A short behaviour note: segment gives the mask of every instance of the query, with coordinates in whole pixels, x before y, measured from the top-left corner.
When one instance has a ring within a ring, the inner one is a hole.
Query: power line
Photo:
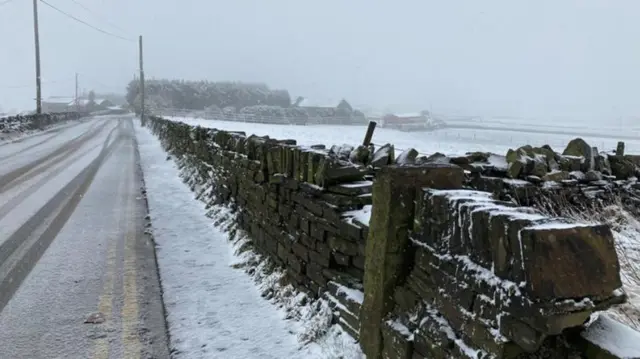
[[[26,85],[6,86],[0,86],[0,88],[5,89],[13,89],[28,88],[34,86],[33,84],[28,84],[30,85]],[[52,84],[67,83],[72,81],[72,79],[62,79],[64,80],[60,80],[48,81],[42,82],[42,84]]]
[[[91,14],[100,19],[115,29],[124,33],[128,33],[128,31],[123,29],[120,27],[110,22],[109,20],[94,12],[88,8],[80,2],[76,0],[71,0],[72,2],[81,7],[86,11]],[[10,1],[12,0],[8,0],[6,1]]]
[[[76,17],[65,12],[50,4],[44,0],[40,0],[40,2],[68,17],[97,31],[107,35],[110,36],[126,41],[135,42],[135,40],[128,38],[123,37],[104,30],[100,28],[94,26]]]

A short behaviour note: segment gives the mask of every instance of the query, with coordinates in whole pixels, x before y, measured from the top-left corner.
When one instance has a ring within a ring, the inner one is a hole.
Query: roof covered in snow
[[[49,103],[63,104],[67,104],[72,101],[74,101],[74,97],[66,96],[51,96],[42,101],[44,102]]]

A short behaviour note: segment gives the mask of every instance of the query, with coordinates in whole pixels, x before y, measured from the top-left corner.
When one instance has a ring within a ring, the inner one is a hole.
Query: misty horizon
[[[267,2],[244,0],[231,3],[219,1],[156,1],[152,7],[120,0],[62,0],[51,4],[91,25],[131,41],[105,35],[40,3],[39,8],[43,99],[52,96],[73,96],[75,72],[79,74],[79,88],[101,93],[125,93],[127,84],[138,71],[137,35],[144,35],[146,78],[224,81],[262,82],[273,88],[287,89],[292,97],[303,96],[317,103],[336,103],[344,97],[356,108],[368,107],[376,110],[413,111],[428,109],[441,114],[608,121],[636,117],[640,110],[635,91],[640,75],[633,64],[640,63],[640,51],[632,46],[640,31],[634,16],[640,8],[640,4],[630,1],[582,1],[519,3],[504,1],[460,1],[443,3],[432,1],[402,1],[393,3],[373,3],[361,0],[344,3],[334,0],[305,4],[283,0]],[[35,108],[35,87],[32,4],[26,1],[14,0],[0,6],[0,39],[5,56],[0,57],[0,107],[4,110],[26,110]]]

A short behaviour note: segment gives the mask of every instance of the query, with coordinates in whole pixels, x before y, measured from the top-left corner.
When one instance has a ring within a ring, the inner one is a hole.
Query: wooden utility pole
[[[36,113],[41,115],[42,111],[41,100],[41,82],[40,59],[39,34],[38,21],[37,0],[33,0],[34,31],[35,53],[36,77]]]
[[[143,65],[143,42],[141,34],[139,37],[139,49],[140,83],[140,95],[141,117],[141,123],[144,127],[145,123],[145,81]]]
[[[79,112],[79,103],[78,94],[79,90],[78,85],[78,73],[76,73],[75,76],[75,108],[76,112]]]

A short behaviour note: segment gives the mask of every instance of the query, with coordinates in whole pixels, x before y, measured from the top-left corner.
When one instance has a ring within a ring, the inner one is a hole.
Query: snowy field
[[[556,151],[562,152],[569,141],[575,137],[567,134],[535,134],[537,133],[491,130],[455,129],[443,129],[430,132],[404,132],[388,129],[376,128],[373,138],[373,143],[380,145],[391,142],[398,149],[416,148],[421,154],[430,154],[439,152],[450,155],[456,155],[474,151],[484,151],[505,155],[508,149],[522,146],[526,144],[537,146],[548,144]],[[276,125],[208,120],[185,117],[168,117],[168,119],[183,122],[188,124],[234,131],[243,131],[248,134],[265,135],[279,139],[296,139],[300,145],[326,144],[324,145],[345,144],[356,145],[362,142],[366,130],[366,126],[332,126],[318,125],[308,126]],[[617,139],[598,137],[593,137],[583,137],[591,146],[595,146],[601,151],[615,150]],[[627,153],[640,154],[640,134],[637,141],[625,141]],[[577,126],[566,128],[561,132],[579,131],[584,132],[586,128]],[[620,133],[618,130],[601,128],[602,133],[614,135]],[[512,124],[502,123],[505,128],[510,128]],[[590,132],[597,132],[593,128]]]
[[[446,122],[452,125],[461,125],[486,127],[511,128],[520,130],[526,133],[527,129],[561,132],[579,131],[583,133],[605,134],[609,135],[636,136],[640,137],[640,123],[635,119],[622,119],[596,122],[592,120],[575,122],[571,122],[564,120],[538,119],[517,119],[495,118],[475,118],[473,119],[461,119],[447,120]]]

